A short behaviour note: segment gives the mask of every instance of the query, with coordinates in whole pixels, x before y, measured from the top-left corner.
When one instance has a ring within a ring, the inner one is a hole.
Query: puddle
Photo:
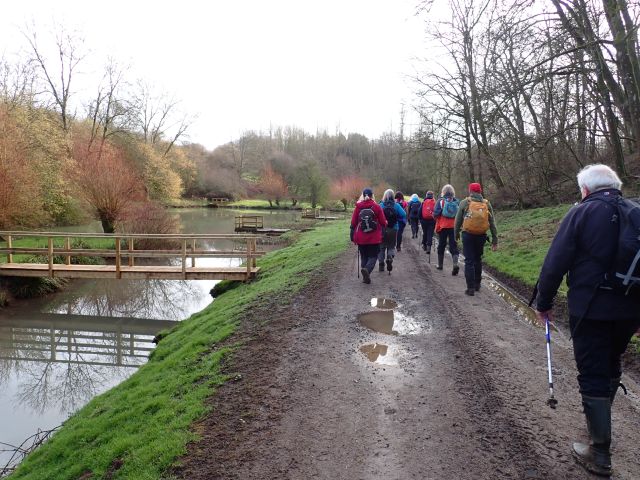
[[[394,309],[399,305],[395,301],[387,298],[381,297],[376,297],[371,299],[371,306],[376,308],[383,309]]]
[[[394,366],[398,366],[397,353],[398,353],[396,347],[375,343],[364,345],[359,349],[367,358],[370,362],[381,365]]]
[[[497,292],[499,296],[505,300],[516,312],[517,316],[522,320],[534,326],[544,328],[545,325],[539,321],[533,309],[506,288],[494,281],[488,280],[486,283],[488,287]],[[550,326],[552,331],[557,331],[557,328],[551,324]]]
[[[380,311],[376,311],[359,314],[358,317],[360,324],[376,332],[391,335],[407,335],[416,334],[421,331],[421,326],[415,320],[400,313],[389,310],[384,310]]]

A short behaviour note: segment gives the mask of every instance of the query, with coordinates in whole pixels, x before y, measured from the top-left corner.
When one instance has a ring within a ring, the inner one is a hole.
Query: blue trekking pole
[[[551,353],[551,349],[550,324],[548,316],[545,316],[546,343],[547,358],[548,374],[548,378],[550,393],[550,397],[547,401],[547,403],[552,409],[556,408],[558,401],[554,398],[553,383],[552,374]]]

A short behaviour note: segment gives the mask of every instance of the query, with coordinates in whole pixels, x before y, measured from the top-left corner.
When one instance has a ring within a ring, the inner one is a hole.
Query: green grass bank
[[[499,241],[499,249],[493,253],[489,248],[485,249],[484,259],[487,265],[527,287],[533,288],[536,282],[543,262],[560,221],[569,210],[571,205],[558,206],[516,211],[496,211],[496,219]],[[561,293],[566,290],[563,282]]]
[[[207,412],[206,399],[213,394],[218,386],[228,380],[221,372],[221,360],[243,346],[219,347],[220,343],[234,333],[244,314],[263,299],[276,295],[285,301],[290,300],[308,281],[311,275],[306,275],[337,256],[348,247],[348,229],[345,222],[328,222],[317,227],[314,231],[302,234],[296,233],[296,241],[289,247],[269,254],[259,261],[261,271],[258,280],[227,291],[202,311],[182,322],[162,339],[146,364],[122,384],[95,398],[68,420],[51,439],[25,459],[9,479],[76,479],[84,475],[88,478],[151,479],[170,478],[164,474],[175,459],[186,451],[186,444],[198,437],[190,428],[191,424]]]

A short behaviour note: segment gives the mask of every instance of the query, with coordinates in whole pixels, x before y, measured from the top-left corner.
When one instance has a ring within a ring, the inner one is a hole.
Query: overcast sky
[[[20,31],[33,22],[43,34],[56,22],[69,30],[77,29],[85,39],[85,47],[90,53],[82,65],[83,75],[76,83],[76,98],[88,95],[91,75],[99,71],[109,55],[129,67],[129,79],[142,78],[182,100],[181,109],[198,117],[190,131],[190,140],[211,148],[236,138],[245,130],[266,130],[271,125],[295,125],[314,133],[317,127],[334,133],[338,127],[343,133],[358,132],[373,138],[393,128],[397,132],[402,102],[411,105],[413,85],[410,80],[416,57],[424,57],[424,22],[414,14],[418,0],[291,0],[165,1],[111,0],[107,2],[22,0],[3,3],[0,19],[0,43],[3,53],[10,54],[26,46]]]

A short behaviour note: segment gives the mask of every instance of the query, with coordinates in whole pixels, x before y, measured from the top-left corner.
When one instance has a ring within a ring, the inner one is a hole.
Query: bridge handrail
[[[257,241],[258,235],[252,234],[163,234],[117,233],[111,234],[75,232],[41,232],[19,231],[0,231],[0,235],[7,243],[6,247],[0,247],[0,254],[7,254],[7,263],[13,264],[13,254],[25,254],[30,253],[47,255],[49,276],[53,277],[54,256],[65,256],[65,265],[71,265],[71,256],[115,257],[116,278],[121,278],[121,269],[123,258],[128,261],[128,267],[134,267],[134,257],[158,258],[163,257],[180,257],[182,277],[186,279],[187,258],[191,258],[191,268],[195,268],[196,257],[221,257],[244,258],[246,266],[246,281],[251,278],[253,269],[256,265],[256,259],[265,253],[257,251]],[[220,252],[212,249],[202,250],[197,249],[197,240],[223,239],[240,240],[246,242],[246,250]],[[176,240],[181,242],[180,249],[136,250],[134,242],[135,239]],[[98,248],[94,249],[81,247],[76,249],[72,248],[71,243],[72,238],[102,238],[113,239],[115,244],[113,249]],[[37,247],[13,247],[13,240],[17,237],[48,238],[48,244],[47,248]],[[54,239],[65,238],[65,245],[61,247],[54,247]],[[127,240],[124,250],[122,246],[122,240]]]
[[[231,234],[154,234],[132,233],[115,233],[111,234],[103,233],[71,232],[41,232],[19,231],[0,231],[0,236],[3,237],[10,235],[14,237],[51,237],[62,238],[67,237],[78,238],[82,237],[87,238],[117,238],[150,239],[240,239],[255,238],[261,236],[253,234],[239,234],[235,233]]]

